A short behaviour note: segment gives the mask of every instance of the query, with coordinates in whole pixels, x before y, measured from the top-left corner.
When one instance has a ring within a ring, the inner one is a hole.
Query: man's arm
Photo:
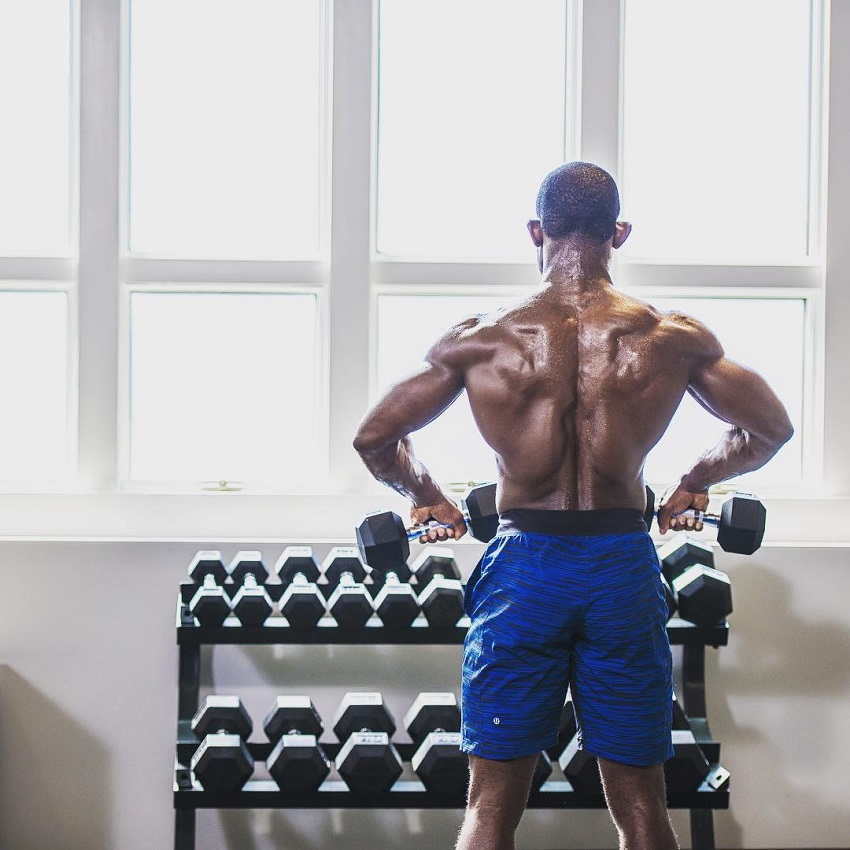
[[[431,518],[454,527],[454,537],[459,538],[466,532],[466,525],[456,505],[440,488],[426,468],[415,456],[409,435],[427,424],[447,409],[463,390],[463,373],[451,364],[451,341],[445,338],[432,349],[419,369],[390,388],[362,420],[354,439],[354,447],[369,470],[375,478],[411,500],[413,507],[411,515],[414,522],[423,522]]]
[[[659,530],[663,533],[671,527],[677,528],[681,525],[672,516],[693,506],[705,510],[708,504],[707,491],[710,486],[724,480],[759,468],[769,461],[795,432],[784,406],[765,380],[756,372],[723,356],[721,351],[721,355],[694,369],[687,391],[709,412],[732,425],[715,447],[704,453],[682,478],[678,486],[664,500],[658,515]]]

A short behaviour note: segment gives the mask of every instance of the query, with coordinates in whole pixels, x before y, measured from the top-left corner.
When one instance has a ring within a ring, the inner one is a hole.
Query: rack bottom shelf
[[[290,809],[432,809],[463,808],[465,803],[462,798],[451,796],[442,797],[426,792],[420,782],[402,780],[396,783],[390,792],[372,797],[365,797],[352,794],[343,781],[326,781],[318,791],[302,795],[284,794],[272,780],[251,780],[239,792],[224,792],[208,791],[196,786],[189,788],[174,788],[174,809],[193,809],[216,808],[249,809],[273,808]],[[576,793],[567,781],[551,781],[544,784],[540,790],[532,794],[528,802],[528,809],[576,808],[605,808],[605,802],[601,795],[585,795]],[[729,805],[729,790],[715,791],[706,785],[694,792],[668,794],[668,807],[675,809],[727,809]]]

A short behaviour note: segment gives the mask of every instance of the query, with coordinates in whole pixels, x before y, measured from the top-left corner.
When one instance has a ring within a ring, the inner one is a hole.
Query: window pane
[[[718,335],[729,356],[761,372],[784,402],[798,433],[765,468],[739,479],[741,488],[787,488],[800,483],[802,466],[801,429],[803,422],[805,338],[805,305],[801,299],[713,298],[651,298],[652,303],[662,310],[681,310],[705,322]],[[378,387],[380,391],[416,368],[429,348],[452,324],[471,314],[489,311],[510,302],[510,297],[418,296],[381,296],[378,301]],[[464,393],[444,415],[415,434],[414,443],[417,453],[440,481],[492,480],[496,473],[492,453],[478,433]],[[646,469],[647,480],[659,486],[676,482],[702,452],[715,444],[728,426],[713,417],[686,396],[668,431],[649,456]]]
[[[70,173],[70,3],[66,0],[28,0],[21,2],[1,1],[0,6],[0,112],[3,129],[0,133],[0,253],[7,255],[63,255],[69,248]]]
[[[495,4],[487,0],[427,0],[380,0],[378,184],[378,251],[391,255],[428,258],[527,258],[533,254],[524,223],[533,215],[536,192],[544,175],[563,161],[565,140],[565,6],[564,0],[508,0]]]
[[[131,478],[139,480],[193,482],[226,480],[304,484],[315,478],[320,455],[317,428],[316,298],[311,295],[134,293],[131,297]]]
[[[693,316],[708,325],[721,341],[728,357],[753,368],[765,378],[786,406],[796,431],[795,435],[765,467],[738,479],[735,486],[743,488],[788,488],[800,484],[802,476],[802,436],[804,392],[805,334],[805,303],[801,299],[731,298],[650,298],[652,304],[662,310],[677,310]],[[687,395],[668,431],[650,455],[646,469],[647,481],[664,486],[676,483],[704,451],[714,446],[729,426],[710,415]]]
[[[623,177],[624,213],[636,226],[623,251],[632,256],[691,260],[764,261],[800,258],[807,254],[809,164],[810,0],[717,0],[711,3],[677,0],[627,0],[625,19]]]
[[[378,298],[378,388],[381,393],[392,383],[408,374],[418,366],[429,349],[452,325],[473,314],[491,311],[512,301],[511,297],[439,296],[387,296]],[[471,415],[465,392],[442,416],[415,434],[414,441],[415,451],[435,477],[441,482],[493,481],[496,477],[494,454],[481,437]]]
[[[312,0],[135,0],[131,6],[130,245],[137,252],[188,257],[246,257],[311,256],[318,249],[320,184],[322,52],[321,20],[324,3]]]
[[[0,396],[3,400],[4,414],[0,419],[0,479],[12,482],[56,481],[67,474],[69,465],[68,440],[68,371],[67,298],[64,293],[28,292],[1,292],[0,300]]]

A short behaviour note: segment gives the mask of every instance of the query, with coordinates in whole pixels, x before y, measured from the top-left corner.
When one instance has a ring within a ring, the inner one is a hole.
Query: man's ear
[[[618,221],[615,224],[615,231],[612,240],[612,247],[616,249],[620,248],[625,242],[632,230],[632,225],[630,222]]]
[[[535,219],[527,221],[527,227],[533,243],[538,248],[542,247],[544,239],[544,234],[540,220]]]

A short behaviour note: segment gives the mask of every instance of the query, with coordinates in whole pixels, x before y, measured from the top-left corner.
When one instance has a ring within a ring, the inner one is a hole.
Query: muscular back
[[[453,329],[432,351],[433,359],[461,372],[473,414],[482,436],[496,453],[500,479],[500,511],[512,508],[577,509],[630,506],[642,509],[645,502],[642,473],[647,454],[663,434],[688,387],[694,367],[723,355],[718,343],[704,327],[682,315],[662,313],[605,285],[567,293],[548,287],[514,307],[469,320]]]

